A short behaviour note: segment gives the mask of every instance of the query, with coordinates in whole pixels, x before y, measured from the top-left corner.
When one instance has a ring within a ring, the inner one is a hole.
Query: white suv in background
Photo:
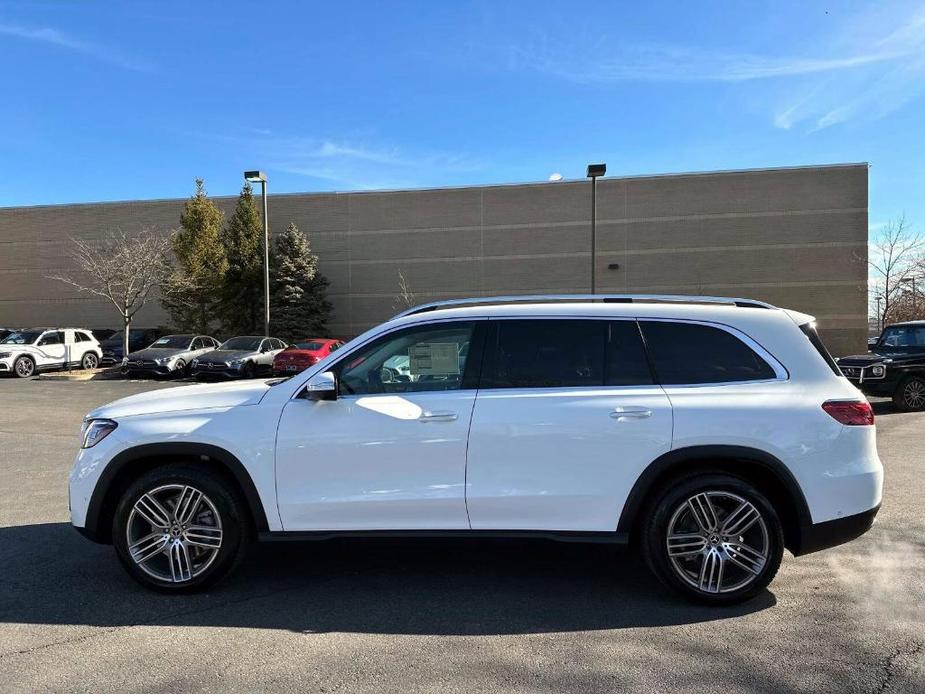
[[[21,378],[32,377],[37,371],[77,367],[91,370],[99,365],[102,353],[99,343],[89,330],[68,328],[36,328],[11,333],[0,342],[0,373],[11,373]]]
[[[486,535],[635,543],[660,581],[687,596],[713,604],[743,601],[765,588],[777,572],[785,546],[796,556],[846,542],[869,529],[881,502],[882,468],[876,450],[873,412],[865,397],[842,376],[816,335],[812,317],[754,301],[703,297],[594,296],[488,298],[440,302],[414,308],[350,341],[335,353],[291,379],[179,388],[134,395],[91,412],[84,422],[81,445],[70,479],[71,523],[94,541],[111,542],[127,571],[145,586],[167,591],[194,590],[213,583],[232,568],[252,539],[318,539],[344,535]],[[398,358],[409,367],[399,378],[385,366]]]

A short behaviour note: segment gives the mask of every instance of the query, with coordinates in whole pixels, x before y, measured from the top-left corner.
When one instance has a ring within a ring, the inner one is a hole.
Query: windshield
[[[252,351],[257,350],[263,338],[257,337],[235,337],[226,341],[221,345],[220,349],[225,350]]]
[[[121,346],[123,341],[124,336],[122,332],[118,331],[104,340],[101,344],[109,346],[112,345]],[[135,342],[145,337],[148,333],[148,329],[131,329],[129,332],[129,338],[130,342]]]
[[[898,325],[885,328],[877,345],[878,348],[903,349],[925,348],[925,325]]]
[[[323,349],[324,344],[320,342],[298,342],[293,345],[296,349],[311,351],[317,351]]]
[[[2,340],[0,340],[0,344],[16,344],[21,345],[28,344],[32,344],[37,341],[44,331],[23,331],[12,333]]]
[[[169,335],[158,339],[150,345],[150,348],[179,349],[183,349],[188,348],[193,338],[191,335]]]

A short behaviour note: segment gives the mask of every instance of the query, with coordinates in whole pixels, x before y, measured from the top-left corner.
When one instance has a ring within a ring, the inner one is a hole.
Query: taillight
[[[868,402],[850,401],[828,401],[822,404],[822,408],[832,417],[841,424],[855,426],[874,425],[874,414],[870,404]]]

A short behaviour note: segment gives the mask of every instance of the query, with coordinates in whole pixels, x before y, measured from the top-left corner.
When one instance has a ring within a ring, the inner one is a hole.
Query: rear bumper
[[[866,511],[852,515],[806,526],[801,529],[798,547],[791,548],[796,557],[833,547],[846,543],[866,533],[872,526],[880,508],[880,504]]]

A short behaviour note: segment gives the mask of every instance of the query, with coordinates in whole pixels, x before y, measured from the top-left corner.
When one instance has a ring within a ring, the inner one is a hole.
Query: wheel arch
[[[783,462],[765,451],[748,447],[725,445],[689,446],[667,452],[651,463],[638,478],[631,490],[621,513],[617,528],[617,532],[632,533],[646,506],[662,488],[663,484],[680,475],[701,470],[727,473],[752,483],[769,499],[780,517],[783,526],[786,548],[799,555],[802,542],[803,529],[812,525],[811,515],[803,492],[793,475]]]
[[[96,542],[111,543],[111,524],[119,498],[131,482],[147,471],[168,463],[185,462],[203,465],[222,475],[241,492],[257,532],[265,532],[269,530],[265,509],[250,474],[238,458],[223,448],[209,444],[177,442],[138,445],[123,451],[112,459],[98,480],[88,506],[83,533]]]

